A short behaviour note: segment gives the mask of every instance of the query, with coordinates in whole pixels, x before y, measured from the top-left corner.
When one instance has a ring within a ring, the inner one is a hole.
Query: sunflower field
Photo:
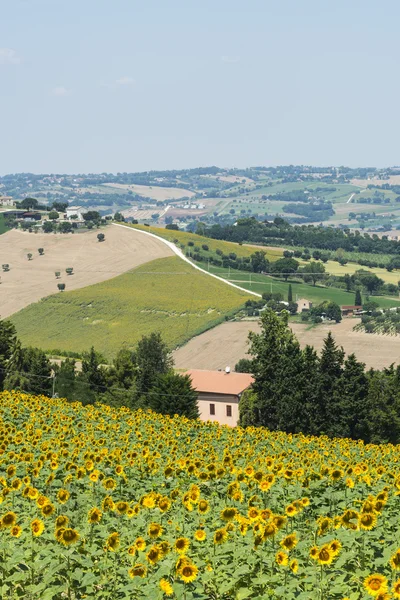
[[[0,574],[2,599],[52,600],[92,598],[98,600],[180,599],[229,600],[260,599],[348,600],[400,598],[400,448],[392,445],[374,446],[348,440],[278,433],[259,428],[229,428],[210,423],[100,405],[92,406],[18,393],[0,393]]]

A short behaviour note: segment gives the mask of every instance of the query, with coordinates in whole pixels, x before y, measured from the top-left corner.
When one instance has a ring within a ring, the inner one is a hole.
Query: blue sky
[[[397,32],[400,15],[400,3],[395,0],[333,0],[67,0],[0,0],[0,174],[15,172],[59,173],[110,172],[194,167],[214,164],[229,167],[288,164],[382,166],[400,164],[399,71],[400,37]]]

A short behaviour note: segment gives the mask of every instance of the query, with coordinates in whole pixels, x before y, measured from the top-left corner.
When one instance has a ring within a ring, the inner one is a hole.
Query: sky
[[[400,164],[400,79],[398,75],[400,1],[391,0],[179,0],[0,0],[0,175],[19,172],[50,173],[128,172],[209,166],[236,167],[300,164],[309,165],[387,166]]]

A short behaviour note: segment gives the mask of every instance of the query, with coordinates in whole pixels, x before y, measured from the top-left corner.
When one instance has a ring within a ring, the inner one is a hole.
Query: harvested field
[[[400,363],[400,338],[394,336],[376,335],[353,331],[353,328],[360,320],[351,318],[343,320],[340,324],[320,325],[309,330],[307,325],[292,322],[291,327],[303,347],[308,344],[313,346],[319,351],[328,332],[331,331],[338,345],[342,346],[347,354],[355,353],[357,359],[365,363],[368,368],[372,367],[379,369]],[[229,365],[232,369],[240,358],[245,358],[248,346],[247,337],[249,331],[261,331],[257,321],[226,322],[213,329],[204,333],[193,339],[173,354],[177,368],[222,369]]]
[[[381,186],[385,184],[394,185],[400,185],[400,175],[393,175],[385,179],[361,179],[355,178],[350,181],[353,185],[366,188],[368,185]]]
[[[135,193],[148,198],[152,198],[159,201],[170,200],[186,197],[193,197],[195,193],[187,189],[168,187],[139,185],[133,184],[130,185],[126,184],[120,184],[108,183],[103,186],[129,191],[130,190]]]
[[[57,282],[65,283],[68,291],[88,286],[112,278],[149,261],[159,258],[173,256],[173,252],[161,241],[127,229],[112,226],[104,229],[106,240],[100,244],[97,239],[97,230],[80,234],[36,234],[13,230],[0,236],[0,264],[6,263],[10,264],[10,272],[1,272],[0,299],[0,317],[4,318],[53,293],[58,293]],[[65,272],[66,267],[74,267],[74,275],[68,276]],[[41,246],[45,252],[42,257],[37,253]],[[60,279],[56,280],[55,271],[61,271]],[[27,253],[32,253],[33,257],[29,262],[27,258]]]

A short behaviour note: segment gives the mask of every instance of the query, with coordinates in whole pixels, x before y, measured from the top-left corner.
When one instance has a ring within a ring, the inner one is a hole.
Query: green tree
[[[368,378],[365,372],[365,365],[357,361],[355,355],[351,353],[345,361],[339,385],[341,395],[340,410],[337,419],[339,426],[338,435],[355,439],[362,439],[367,442],[369,438],[368,409],[367,403],[368,391]]]
[[[160,332],[152,332],[150,335],[142,337],[138,343],[134,355],[134,361],[137,367],[137,388],[139,394],[147,393],[154,385],[159,375],[167,374],[173,368],[173,359],[166,344],[162,339]]]
[[[51,395],[52,389],[52,371],[50,362],[44,352],[40,349],[32,347],[22,348],[18,339],[14,345],[13,350],[7,365],[6,373],[6,377],[3,385],[5,390],[19,389],[28,393],[39,395]]]
[[[360,289],[356,289],[355,296],[355,306],[362,306],[362,298]]]
[[[263,251],[257,251],[250,256],[250,261],[253,272],[258,273],[268,271],[269,263],[268,259],[266,259],[266,253]]]
[[[344,353],[343,348],[337,346],[330,331],[325,339],[321,354],[320,361],[320,369],[319,388],[317,412],[318,416],[316,423],[317,429],[314,434],[325,434],[329,435],[333,431],[336,435],[336,417],[340,409],[341,393],[339,384],[342,374],[342,370],[344,359]]]
[[[304,266],[301,270],[302,276],[304,281],[307,282],[311,281],[315,287],[317,281],[319,281],[323,279],[325,271],[325,266],[320,262],[312,261]]]
[[[194,419],[199,417],[197,397],[197,392],[193,389],[191,379],[189,375],[182,375],[171,371],[158,376],[148,396],[148,406],[156,412],[163,414],[184,416],[190,419]]]
[[[37,199],[31,197],[27,197],[18,204],[21,209],[28,210],[28,211],[32,209],[37,210],[39,206],[39,203]]]
[[[234,368],[234,371],[238,373],[252,373],[252,368],[253,368],[252,364],[252,360],[245,358],[241,358],[236,364]]]
[[[66,210],[68,206],[68,203],[66,202],[54,201],[52,204],[52,209],[60,213],[65,213]]]
[[[99,242],[103,242],[105,239],[105,234],[103,233],[98,233],[97,236],[97,238]]]
[[[56,211],[50,211],[48,215],[48,218],[52,221],[54,221],[58,219],[59,217],[59,213]]]
[[[328,319],[333,320],[337,323],[339,323],[342,319],[342,315],[340,306],[336,303],[332,301],[326,305],[326,315]]]
[[[293,297],[292,286],[293,285],[289,284],[288,291],[288,302],[291,303],[293,302]]]
[[[16,330],[14,325],[10,321],[4,320],[0,320],[0,390],[2,390],[4,381],[6,377],[8,361],[10,360],[11,356],[17,340]]]
[[[44,233],[50,233],[54,231],[54,223],[50,221],[44,221],[42,225],[42,229]]]
[[[267,309],[263,314],[260,321],[261,327],[261,333],[250,332],[249,336],[250,344],[249,353],[253,358],[253,375],[255,379],[253,387],[256,396],[253,408],[254,425],[262,425],[272,429],[286,429],[285,419],[297,402],[299,391],[295,382],[301,368],[301,353],[298,341],[288,326],[288,314],[285,310],[280,317],[274,311]]]
[[[271,272],[278,275],[283,277],[287,282],[289,275],[296,273],[298,269],[299,265],[298,261],[292,258],[284,258],[278,260],[271,264]]]
[[[118,210],[114,215],[114,220],[118,222],[125,222],[125,219],[123,215]]]

